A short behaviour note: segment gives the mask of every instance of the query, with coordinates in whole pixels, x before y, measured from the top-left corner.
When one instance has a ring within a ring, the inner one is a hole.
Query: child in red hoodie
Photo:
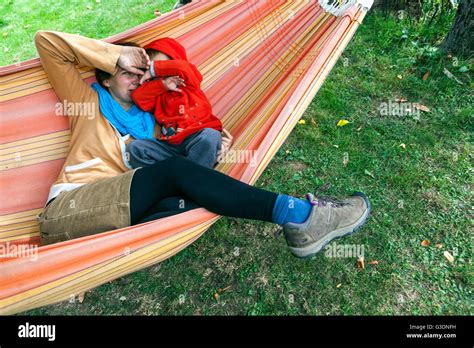
[[[184,156],[195,162],[211,168],[215,165],[218,152],[221,148],[221,137],[222,125],[219,119],[213,115],[210,103],[200,87],[202,76],[196,67],[188,61],[184,47],[172,38],[162,38],[156,40],[144,47],[153,62],[141,81],[152,80],[144,83],[132,93],[132,98],[138,107],[148,112],[154,112],[156,120],[161,127],[161,136],[155,140],[135,140],[128,145],[127,150],[130,156],[130,163],[134,168],[149,165],[165,159],[174,155]]]

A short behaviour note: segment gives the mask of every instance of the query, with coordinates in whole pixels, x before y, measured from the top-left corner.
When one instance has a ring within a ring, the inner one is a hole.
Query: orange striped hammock
[[[252,161],[234,161],[219,164],[218,170],[247,183],[254,184],[300,118],[352,37],[371,5],[371,0],[239,1],[197,1],[105,40],[109,42],[132,41],[144,45],[160,37],[174,37],[187,48],[189,58],[200,70],[204,78],[202,87],[211,102],[213,109],[233,135],[235,153],[245,150],[253,155]],[[11,314],[62,301],[117,278],[169,258],[199,238],[220,217],[202,208],[152,222],[97,234],[48,246],[40,246],[37,216],[43,209],[51,185],[55,180],[67,154],[70,135],[67,118],[55,116],[55,106],[58,101],[37,58],[20,63],[0,68],[0,197],[0,314]],[[83,78],[91,83],[95,71],[89,67],[80,67]]]

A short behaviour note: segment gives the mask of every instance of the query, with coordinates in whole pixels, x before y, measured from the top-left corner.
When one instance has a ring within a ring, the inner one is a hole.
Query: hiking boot
[[[292,223],[283,224],[283,231],[290,250],[295,256],[303,258],[308,258],[314,255],[320,251],[330,242],[334,239],[353,233],[365,223],[370,211],[370,203],[367,197],[362,192],[356,192],[351,196],[343,201],[339,201],[326,197],[319,196],[315,197],[311,194],[305,195],[312,206],[311,213],[306,221],[300,224]]]

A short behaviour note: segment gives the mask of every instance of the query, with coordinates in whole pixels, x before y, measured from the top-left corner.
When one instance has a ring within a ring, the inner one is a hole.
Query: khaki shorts
[[[62,191],[45,209],[38,217],[42,244],[45,245],[82,237],[129,226],[131,225],[130,210],[130,191],[131,183],[135,169],[126,173],[82,186],[70,191]]]

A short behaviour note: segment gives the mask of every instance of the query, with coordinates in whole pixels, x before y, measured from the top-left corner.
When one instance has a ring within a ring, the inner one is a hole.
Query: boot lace
[[[325,206],[330,203],[331,205],[335,207],[341,207],[346,206],[351,204],[349,202],[345,202],[339,201],[333,198],[325,196],[320,195],[316,195],[315,197],[316,205],[319,206]]]

